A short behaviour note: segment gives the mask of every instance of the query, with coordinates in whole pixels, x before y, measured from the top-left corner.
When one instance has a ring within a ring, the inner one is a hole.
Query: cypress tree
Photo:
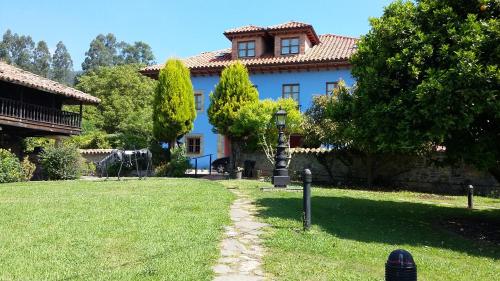
[[[193,123],[196,116],[194,101],[194,93],[189,71],[179,59],[169,59],[159,73],[158,82],[155,93],[153,105],[153,133],[156,140],[168,142],[171,149],[174,145],[177,138],[191,131],[193,127]]]
[[[215,89],[210,95],[210,105],[208,109],[208,113],[209,121],[218,133],[228,136],[231,141],[232,160],[232,168],[234,169],[238,163],[239,149],[239,142],[243,136],[234,135],[230,133],[230,129],[237,118],[237,114],[240,109],[246,105],[258,102],[259,96],[257,90],[250,81],[248,71],[242,63],[237,62],[226,67],[222,72],[220,80]]]
[[[209,122],[213,125],[218,133],[225,135],[229,135],[229,130],[236,119],[236,115],[240,108],[244,106],[248,103],[258,102],[258,93],[256,89],[250,81],[248,71],[242,63],[237,62],[226,67],[222,72],[219,83],[216,86],[215,90],[210,95],[210,105],[208,109]]]

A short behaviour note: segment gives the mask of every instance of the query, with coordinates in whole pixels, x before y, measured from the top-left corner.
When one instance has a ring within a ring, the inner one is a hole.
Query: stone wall
[[[374,185],[385,188],[458,195],[465,194],[465,186],[469,183],[475,186],[475,194],[500,196],[500,185],[489,173],[479,171],[467,165],[456,167],[447,166],[441,167],[436,166],[430,160],[423,158],[404,158],[377,164],[377,168],[374,174]],[[289,168],[292,179],[299,180],[300,175],[305,168],[311,169],[314,182],[331,185],[354,186],[365,185],[367,180],[367,167],[364,160],[360,157],[353,157],[351,162],[348,166],[333,154],[326,157],[331,173],[328,172],[327,168],[318,161],[318,157],[326,156],[314,153],[294,153]],[[251,160],[256,162],[255,167],[259,172],[253,173],[263,176],[272,176],[273,167],[264,153],[247,153],[242,155],[242,160]]]

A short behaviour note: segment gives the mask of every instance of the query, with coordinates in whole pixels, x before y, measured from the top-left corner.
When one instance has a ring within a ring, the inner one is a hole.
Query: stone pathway
[[[264,273],[261,267],[261,261],[264,251],[259,236],[262,232],[261,228],[268,225],[256,221],[255,216],[255,208],[248,196],[235,189],[229,189],[238,196],[231,207],[230,214],[233,225],[226,227],[225,237],[221,244],[221,256],[217,265],[213,267],[216,276],[214,281],[256,281],[265,280]]]

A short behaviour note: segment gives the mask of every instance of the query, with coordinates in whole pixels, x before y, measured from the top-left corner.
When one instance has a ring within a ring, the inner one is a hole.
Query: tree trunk
[[[236,171],[237,167],[241,166],[240,159],[240,155],[241,149],[239,141],[233,138],[230,139],[231,147],[230,167],[233,170],[231,171]]]

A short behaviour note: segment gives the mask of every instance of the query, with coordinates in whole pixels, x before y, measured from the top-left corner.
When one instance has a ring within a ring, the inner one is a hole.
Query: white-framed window
[[[238,42],[238,57],[243,58],[255,57],[255,41],[241,41],[243,42]]]
[[[300,42],[299,37],[294,37],[292,38],[287,38],[281,39],[281,54],[283,55],[298,54],[300,49]]]
[[[203,111],[204,109],[204,99],[203,92],[199,91],[195,91],[194,94],[195,107],[196,111]]]
[[[202,154],[202,143],[203,139],[201,135],[187,135],[185,138],[186,152],[187,154],[192,155],[197,155]]]
[[[297,102],[297,104],[300,104],[300,85],[298,84],[284,84],[282,87],[282,97],[285,98],[291,98]]]
[[[338,84],[338,82],[326,82],[326,94],[332,94],[334,89],[337,88]]]

